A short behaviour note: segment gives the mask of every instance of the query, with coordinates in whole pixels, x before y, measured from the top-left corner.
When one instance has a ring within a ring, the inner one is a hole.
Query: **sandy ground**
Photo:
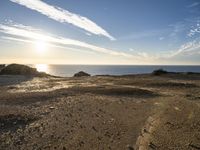
[[[200,149],[200,75],[172,74],[159,76],[147,75],[119,76],[102,76],[75,78],[55,78],[51,77],[45,78],[29,78],[21,76],[0,76],[0,149],[5,150],[41,150],[45,149],[60,150],[128,150],[138,149],[140,150],[155,149],[165,150],[169,149],[186,150]]]

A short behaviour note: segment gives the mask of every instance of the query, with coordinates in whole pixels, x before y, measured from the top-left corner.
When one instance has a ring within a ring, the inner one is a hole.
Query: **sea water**
[[[200,72],[200,66],[168,66],[148,65],[47,65],[44,64],[40,65],[35,65],[36,68],[40,71],[42,71],[52,75],[59,76],[68,77],[72,76],[76,73],[80,71],[83,71],[88,73],[92,75],[120,75],[135,74],[139,74],[150,73],[157,69],[163,69],[170,72]]]

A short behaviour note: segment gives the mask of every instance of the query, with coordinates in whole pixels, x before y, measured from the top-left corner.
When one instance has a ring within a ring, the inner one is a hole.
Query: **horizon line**
[[[36,63],[30,64],[26,63],[28,64],[24,63],[0,63],[0,65],[7,65],[14,64],[29,65],[36,65],[40,64],[49,65],[75,65],[73,66],[77,65],[82,66],[80,65],[85,66],[200,66],[200,64],[57,64],[41,63]]]

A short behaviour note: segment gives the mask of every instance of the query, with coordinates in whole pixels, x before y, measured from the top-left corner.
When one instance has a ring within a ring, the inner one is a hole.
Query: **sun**
[[[46,52],[47,48],[47,43],[45,41],[39,40],[41,41],[36,41],[35,44],[35,48],[38,53],[42,54]]]

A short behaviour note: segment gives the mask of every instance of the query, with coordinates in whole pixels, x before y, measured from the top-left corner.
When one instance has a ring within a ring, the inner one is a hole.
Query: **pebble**
[[[63,147],[63,150],[67,150],[66,147]]]
[[[134,150],[134,148],[130,145],[125,146],[127,147],[127,150]]]

